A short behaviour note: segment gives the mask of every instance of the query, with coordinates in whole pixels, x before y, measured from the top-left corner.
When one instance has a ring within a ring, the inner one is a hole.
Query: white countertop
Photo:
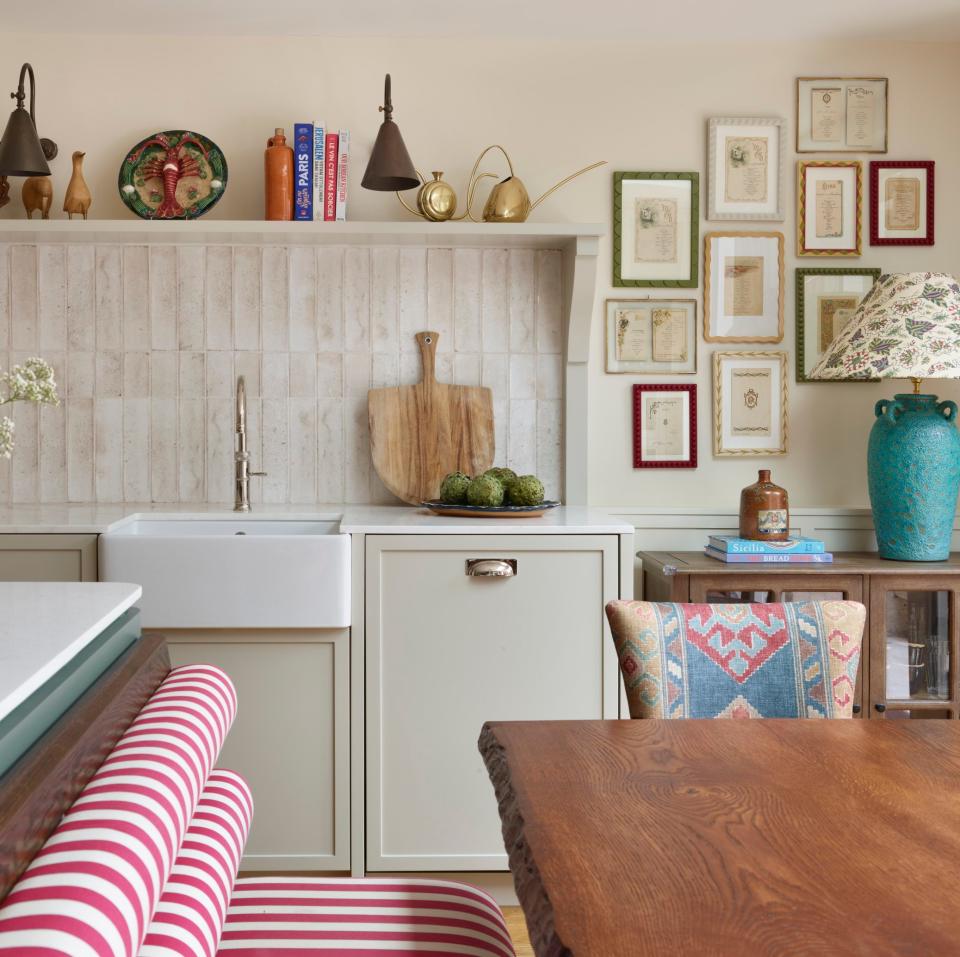
[[[25,505],[0,507],[0,533],[69,534],[99,534],[140,518],[167,518],[181,520],[193,518],[235,520],[239,518],[250,519],[305,521],[314,520],[341,520],[341,531],[353,534],[479,534],[632,534],[635,528],[621,516],[601,509],[561,506],[539,518],[471,519],[434,515],[423,508],[395,505],[370,506],[337,504],[321,505],[257,505],[246,515],[235,514],[229,506],[188,504],[147,504],[89,505],[71,504],[67,505]]]
[[[5,717],[55,674],[141,597],[141,586],[122,583],[44,583],[0,582],[0,720]]]
[[[468,518],[436,515],[423,508],[391,506],[347,506],[341,524],[341,531],[346,533],[383,534],[532,534],[633,534],[635,526],[616,519],[604,511],[580,507],[561,506],[546,512],[542,517],[524,518]]]

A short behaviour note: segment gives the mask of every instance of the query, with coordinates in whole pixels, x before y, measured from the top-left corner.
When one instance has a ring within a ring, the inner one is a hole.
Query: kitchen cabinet
[[[349,629],[160,629],[168,640],[173,666],[206,661],[224,669],[237,687],[239,710],[217,765],[238,771],[250,784],[256,810],[242,865],[246,871],[344,871],[350,868]]]
[[[960,650],[960,555],[952,555],[943,562],[898,562],[881,559],[874,553],[836,553],[833,564],[757,564],[727,565],[694,552],[640,553],[644,596],[647,600],[684,602],[817,600],[842,598],[864,602],[867,612],[854,707],[855,716],[875,718],[960,718],[960,675],[956,664]]]
[[[960,691],[957,668],[958,638],[960,634],[960,561],[953,557],[937,570],[930,566],[924,575],[911,574],[908,565],[902,573],[872,578],[869,597],[870,647],[870,717],[889,719],[904,718],[923,719],[960,717]]]
[[[507,868],[495,798],[476,745],[485,720],[617,718],[619,713],[617,660],[604,615],[604,603],[620,596],[620,540],[617,534],[371,535],[365,541],[365,676],[366,866],[368,871],[493,871]]]
[[[61,581],[66,582],[97,581],[97,536],[93,534],[14,534],[0,534],[0,581]]]

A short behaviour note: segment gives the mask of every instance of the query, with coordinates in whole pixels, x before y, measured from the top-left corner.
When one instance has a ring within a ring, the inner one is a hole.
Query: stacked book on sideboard
[[[726,535],[711,535],[704,550],[707,556],[726,563],[773,563],[792,564],[833,563],[833,553],[826,552],[824,542],[810,538],[798,538],[781,541],[758,541]]]
[[[344,221],[346,217],[347,195],[347,181],[350,135],[348,130],[329,131],[323,122],[296,123],[294,129],[294,156],[295,174],[294,219],[301,221]]]

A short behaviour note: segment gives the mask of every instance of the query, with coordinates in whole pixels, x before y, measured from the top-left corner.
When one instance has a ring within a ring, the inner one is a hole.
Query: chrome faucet
[[[234,511],[241,512],[249,512],[251,507],[249,496],[249,481],[251,476],[265,476],[267,472],[253,472],[249,470],[250,455],[247,449],[246,432],[246,402],[244,377],[240,376],[237,380],[236,399],[236,435],[237,439],[235,454],[235,500]]]

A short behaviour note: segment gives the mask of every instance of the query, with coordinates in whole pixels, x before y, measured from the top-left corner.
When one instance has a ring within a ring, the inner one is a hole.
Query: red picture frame
[[[869,162],[870,216],[870,246],[904,246],[913,245],[927,246],[935,244],[935,161],[890,161],[884,160]],[[880,172],[885,169],[903,170],[908,169],[923,169],[926,174],[926,195],[919,200],[926,212],[926,231],[923,236],[897,237],[880,237]]]
[[[633,468],[697,468],[697,386],[693,384],[652,384],[635,384],[632,389],[633,411]],[[644,456],[643,398],[645,393],[679,393],[687,393],[688,402],[686,427],[688,431],[688,457],[684,459],[660,458],[652,459]]]

